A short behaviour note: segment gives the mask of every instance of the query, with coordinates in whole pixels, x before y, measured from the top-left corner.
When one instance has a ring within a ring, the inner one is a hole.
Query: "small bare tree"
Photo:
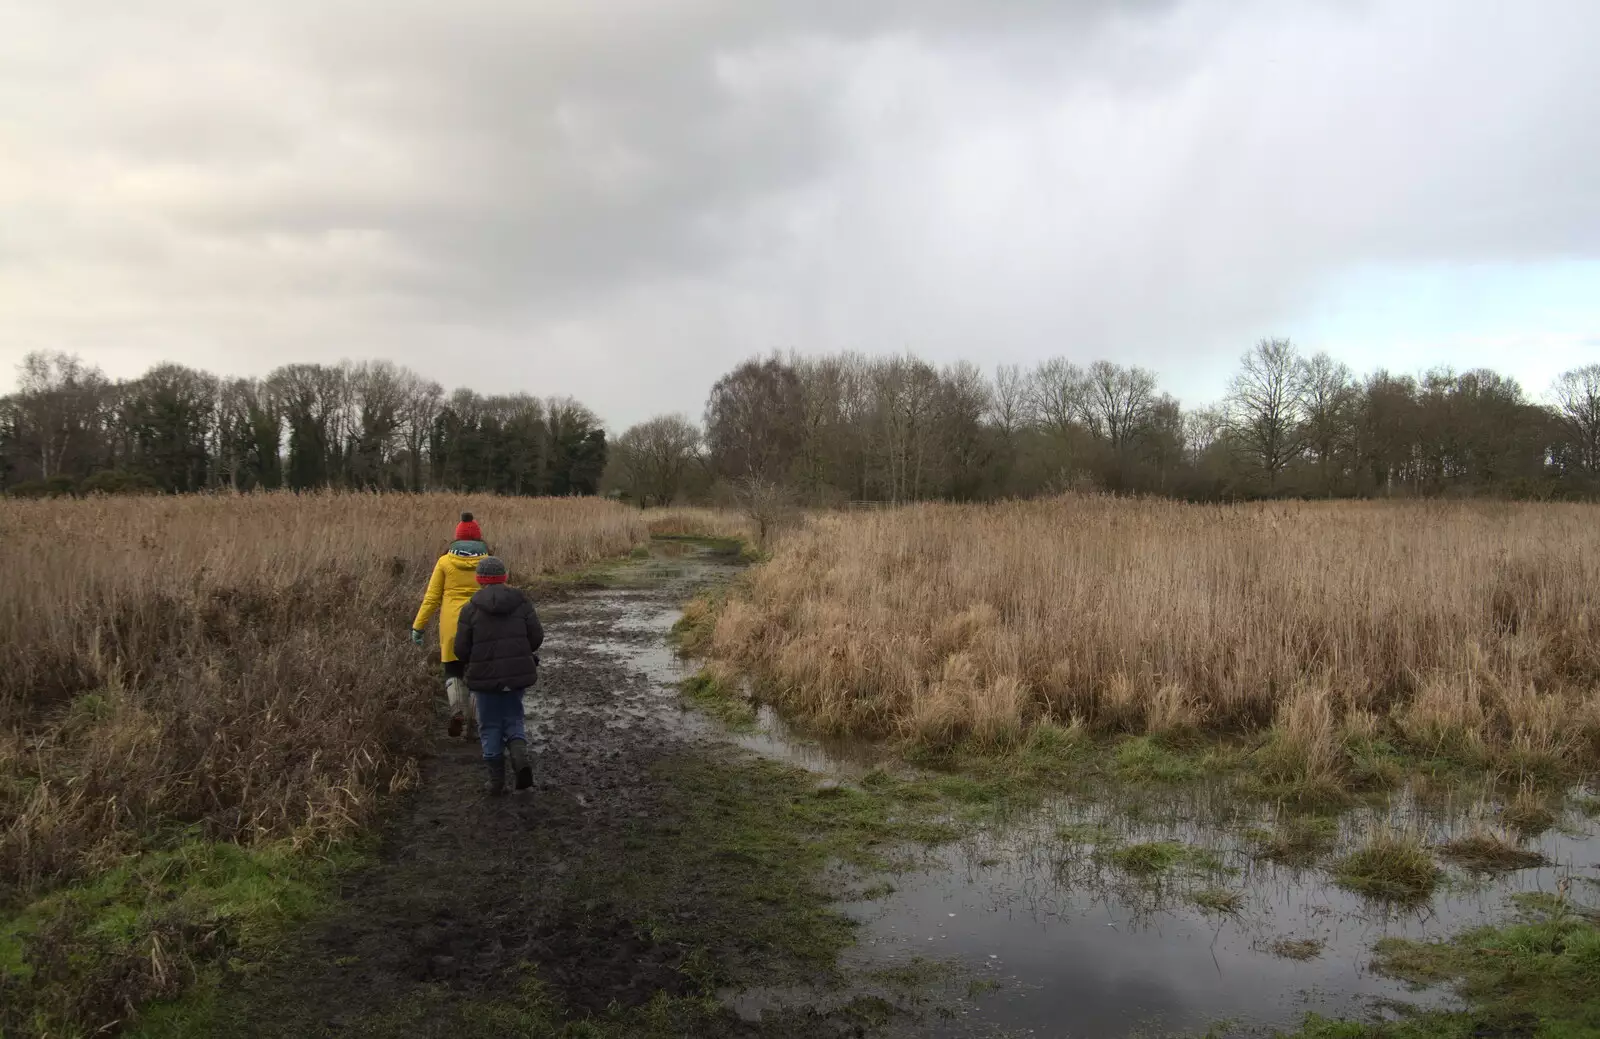
[[[1553,390],[1560,416],[1574,443],[1579,464],[1589,476],[1600,476],[1600,364],[1592,364],[1565,372],[1558,379]]]
[[[1305,365],[1293,344],[1288,339],[1263,339],[1243,357],[1241,370],[1234,379],[1227,398],[1227,406],[1230,429],[1253,465],[1265,475],[1269,492],[1275,491],[1282,471],[1303,454],[1306,445],[1305,428],[1306,376]]]
[[[770,535],[786,517],[790,507],[790,494],[783,486],[758,474],[751,474],[738,481],[735,493],[739,507],[757,527],[758,547],[764,550],[767,546]]]

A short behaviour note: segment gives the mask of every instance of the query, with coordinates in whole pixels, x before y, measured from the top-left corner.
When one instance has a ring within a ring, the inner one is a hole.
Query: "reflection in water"
[[[1250,833],[1275,826],[1272,807],[1244,804],[1221,787],[1202,784],[1158,796],[1109,790],[1101,797],[1054,801],[1027,816],[934,852],[915,872],[893,878],[893,892],[846,908],[863,923],[857,962],[865,970],[922,958],[960,966],[940,983],[961,1012],[921,1023],[917,1034],[1080,1036],[1195,1034],[1225,1020],[1241,1031],[1295,1025],[1308,1010],[1351,1017],[1374,1013],[1384,1000],[1443,1001],[1444,993],[1413,993],[1367,969],[1373,944],[1382,937],[1440,938],[1508,918],[1507,896],[1521,892],[1556,892],[1558,881],[1578,875],[1600,880],[1600,844],[1589,821],[1572,817],[1534,843],[1550,864],[1490,879],[1452,869],[1429,905],[1409,911],[1387,909],[1333,886],[1325,864],[1383,827],[1400,828],[1433,845],[1470,830],[1482,809],[1399,793],[1385,807],[1354,810],[1340,819],[1335,850],[1319,859],[1323,868],[1291,868],[1258,859]],[[678,659],[663,639],[680,614],[625,589],[584,593],[604,601],[609,622],[593,642],[648,679],[645,689],[618,703],[611,723],[625,728],[644,716],[710,733],[715,725],[680,705],[675,686],[696,668]],[[762,755],[848,781],[883,761],[867,744],[808,740],[763,706],[754,729],[727,737]],[[1118,849],[1159,840],[1186,848],[1169,867],[1141,874],[1127,869]],[[722,579],[734,568],[687,561],[672,578],[691,583]],[[754,994],[750,1009],[767,998],[784,1001],[780,993]],[[1199,902],[1232,907],[1226,912],[1202,909]]]

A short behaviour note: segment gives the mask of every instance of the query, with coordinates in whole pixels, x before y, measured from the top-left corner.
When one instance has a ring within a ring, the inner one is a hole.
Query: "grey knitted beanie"
[[[503,583],[507,580],[508,572],[506,565],[502,560],[494,556],[485,556],[476,564],[476,577],[479,584],[494,584]]]

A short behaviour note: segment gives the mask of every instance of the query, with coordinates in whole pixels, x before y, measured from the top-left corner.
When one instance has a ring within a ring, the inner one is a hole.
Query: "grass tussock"
[[[1335,864],[1334,879],[1339,886],[1375,899],[1410,904],[1424,902],[1430,898],[1442,874],[1424,847],[1413,837],[1389,833],[1379,833],[1363,847],[1343,857]]]
[[[1294,815],[1283,818],[1274,830],[1251,833],[1257,857],[1291,866],[1302,867],[1311,865],[1334,848],[1339,836],[1338,820],[1327,816],[1304,816]]]
[[[379,796],[415,781],[414,750],[437,693],[437,650],[411,647],[406,632],[435,562],[464,507],[479,515],[490,543],[520,581],[624,553],[649,536],[637,511],[593,500],[463,499],[452,496],[278,495],[0,502],[0,908],[14,943],[6,978],[10,1007],[32,1002],[13,995],[19,985],[51,1010],[58,1032],[98,1028],[103,1007],[50,998],[43,981],[61,972],[22,963],[55,964],[67,972],[62,991],[92,989],[72,971],[132,947],[154,973],[131,972],[118,998],[126,1009],[181,978],[190,922],[217,938],[196,955],[225,952],[218,912],[195,910],[178,923],[144,911],[142,899],[162,897],[155,886],[130,889],[123,924],[109,929],[77,900],[51,894],[116,875],[130,856],[207,843],[259,847],[277,841],[305,853],[350,836],[371,819]]]
[[[1281,958],[1302,962],[1314,959],[1321,955],[1325,947],[1326,942],[1316,939],[1296,939],[1284,937],[1276,940],[1268,947],[1272,954]]]
[[[1305,503],[1222,506],[1068,496],[1052,501],[965,506],[925,505],[871,513],[813,516],[777,543],[770,561],[728,598],[705,645],[712,655],[761,677],[788,710],[823,731],[864,733],[938,747],[969,739],[998,749],[1015,745],[1040,721],[1077,720],[1092,731],[1173,738],[1204,731],[1264,737],[1257,764],[1273,785],[1311,802],[1394,781],[1401,752],[1538,778],[1600,763],[1600,707],[1591,702],[1600,671],[1600,513],[1593,506],[1444,503]]]
[[[1600,1035],[1600,926],[1594,917],[1560,903],[1505,926],[1474,929],[1447,941],[1427,943],[1388,938],[1377,945],[1376,971],[1419,986],[1450,985],[1464,1007],[1415,1011],[1387,1021],[1336,1021],[1312,1014],[1291,1039],[1429,1039],[1462,1036],[1516,1036],[1572,1037]]]
[[[1225,869],[1216,852],[1175,841],[1151,841],[1113,847],[1102,856],[1107,863],[1136,876],[1155,877],[1180,869],[1197,873],[1217,873]]]
[[[1441,856],[1471,871],[1482,873],[1501,873],[1545,865],[1548,861],[1542,853],[1524,848],[1516,841],[1488,830],[1479,829],[1441,844],[1438,849]]]
[[[1524,838],[1534,837],[1552,828],[1557,823],[1557,816],[1547,797],[1543,795],[1530,783],[1524,781],[1515,794],[1500,807],[1499,817],[1502,823]]]
[[[1190,897],[1194,905],[1206,912],[1228,915],[1237,914],[1244,904],[1243,895],[1236,891],[1218,887],[1207,887],[1196,892]]]

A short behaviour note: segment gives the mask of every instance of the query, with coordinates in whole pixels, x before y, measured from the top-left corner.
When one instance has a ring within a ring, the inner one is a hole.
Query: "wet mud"
[[[539,685],[525,698],[536,787],[497,800],[484,797],[481,753],[475,741],[447,739],[441,728],[418,789],[389,815],[376,864],[344,879],[335,910],[271,964],[227,978],[220,1015],[229,1033],[274,1036],[500,1034],[496,1025],[471,1026],[485,1007],[514,993],[521,972],[535,964],[538,993],[567,1018],[641,1006],[659,995],[689,996],[698,990],[684,945],[642,934],[635,907],[607,902],[607,892],[584,882],[596,863],[624,860],[639,829],[665,811],[661,761],[706,749],[715,741],[712,725],[680,707],[673,684],[681,669],[664,640],[682,602],[703,586],[728,579],[736,564],[700,551],[682,559],[651,558],[607,576],[614,587],[570,591],[538,603],[546,635]],[[694,890],[682,890],[678,913],[715,913]],[[528,1034],[513,1022],[503,1034]]]

